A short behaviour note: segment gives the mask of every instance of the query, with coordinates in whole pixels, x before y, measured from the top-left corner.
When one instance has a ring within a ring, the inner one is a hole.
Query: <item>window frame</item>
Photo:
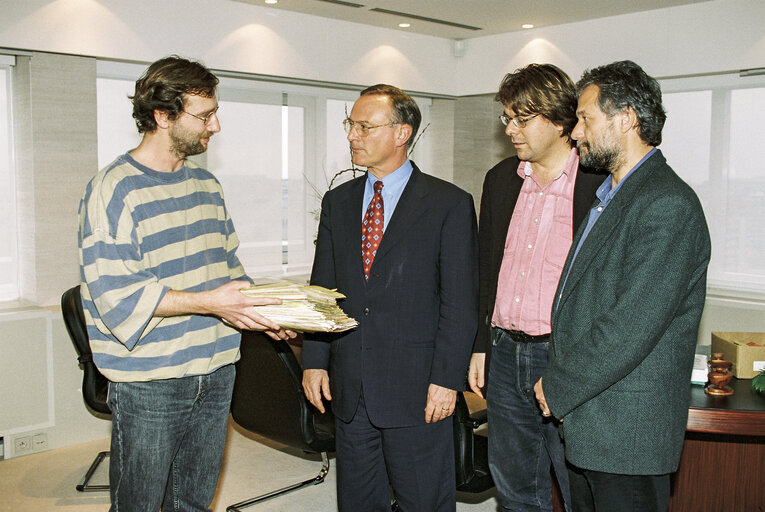
[[[765,88],[765,75],[742,76],[738,73],[720,73],[722,74],[664,78],[659,80],[663,94],[707,91],[711,91],[711,128],[709,150],[709,194],[705,199],[707,208],[705,212],[712,241],[712,256],[708,272],[707,285],[708,293],[727,297],[765,301],[765,275],[738,272],[734,269],[727,268],[726,253],[728,246],[726,239],[728,220],[730,214],[728,195],[731,161],[732,118],[731,101],[732,91],[742,89]],[[672,166],[671,156],[667,159]]]
[[[16,189],[13,105],[13,85],[12,77],[15,64],[15,55],[0,54],[0,69],[2,73],[0,84],[5,100],[0,107],[0,112],[4,113],[4,119],[0,118],[0,142],[4,147],[0,152],[1,161],[0,166],[0,180],[6,181],[7,187],[4,197],[0,198],[7,206],[7,214],[2,218],[7,228],[7,234],[0,242],[7,251],[5,256],[0,255],[0,261],[5,277],[0,277],[0,301],[11,301],[18,300],[20,296],[19,277],[18,231],[17,218]]]
[[[303,109],[304,115],[303,141],[304,161],[302,166],[304,171],[302,190],[305,214],[298,232],[302,232],[302,238],[296,239],[289,223],[289,205],[294,198],[289,197],[291,186],[287,190],[287,196],[282,198],[282,264],[245,265],[245,269],[251,277],[290,278],[306,278],[311,270],[321,197],[335,174],[343,169],[327,169],[327,100],[347,101],[351,105],[358,97],[361,87],[343,84],[318,83],[306,85],[303,81],[213,70],[219,78],[218,95],[220,101],[261,102],[265,104],[280,104],[276,97],[281,98],[281,107],[298,107]],[[97,60],[97,79],[123,80],[133,82],[144,72],[145,65],[108,60]],[[430,146],[427,135],[418,142],[414,155],[424,161],[417,161],[428,169],[431,157]],[[414,96],[423,113],[423,121],[420,132],[426,127],[430,119],[429,106],[433,103],[430,97]],[[274,240],[254,241],[242,239],[240,234],[241,246],[274,245]],[[207,153],[191,158],[203,167],[207,167]],[[238,233],[243,220],[232,213],[232,217]],[[222,121],[225,133],[225,112],[221,111]],[[344,132],[341,144],[346,144]],[[346,168],[351,166],[350,157]],[[288,176],[288,182],[295,178]]]

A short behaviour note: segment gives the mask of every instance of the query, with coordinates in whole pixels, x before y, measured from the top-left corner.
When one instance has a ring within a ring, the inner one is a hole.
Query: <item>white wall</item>
[[[454,59],[450,40],[316,17],[228,0],[23,0],[0,0],[0,47],[16,48],[150,62],[172,53],[202,60],[209,68],[366,85],[379,82],[391,82],[407,90],[452,93],[457,93],[457,85],[453,78]]]
[[[638,63],[652,76],[663,77],[736,70],[765,66],[765,3],[761,0],[719,0],[593,20],[467,40],[465,56],[458,60],[456,76],[460,78],[459,90],[461,95],[482,93],[495,90],[504,74],[532,62],[550,62],[559,66],[576,80],[585,69],[619,60],[630,59]]]
[[[172,52],[202,60],[211,68],[357,84],[368,84],[386,81],[410,90],[459,95],[493,92],[504,73],[534,61],[555,63],[575,78],[587,67],[628,58],[636,61],[655,77],[715,72],[765,66],[765,3],[761,0],[721,0],[466,40],[466,55],[454,58],[450,40],[317,17],[227,0],[23,0],[0,0],[0,47],[68,53],[149,62]]]

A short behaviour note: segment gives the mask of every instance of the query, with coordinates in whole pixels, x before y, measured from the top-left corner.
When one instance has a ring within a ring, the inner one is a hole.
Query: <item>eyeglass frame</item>
[[[356,128],[357,132],[360,137],[365,137],[369,135],[369,131],[376,128],[390,126],[394,126],[402,123],[396,122],[395,121],[385,124],[369,126],[361,123],[365,123],[362,121],[354,121],[349,118],[345,118],[342,122],[345,133],[349,135],[354,128]]]
[[[498,117],[504,126],[507,126],[511,122],[518,128],[522,129],[526,127],[527,123],[536,117],[540,115],[540,113],[535,114],[524,118],[519,116],[513,117],[508,116],[505,112],[498,116]]]
[[[219,105],[215,105],[217,106],[205,116],[200,115],[191,113],[185,110],[180,111],[185,113],[201,121],[206,125],[208,124],[212,116],[216,115],[220,107]]]

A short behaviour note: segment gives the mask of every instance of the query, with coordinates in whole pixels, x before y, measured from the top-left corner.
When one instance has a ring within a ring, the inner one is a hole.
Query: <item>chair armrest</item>
[[[483,409],[470,414],[470,419],[473,425],[474,430],[475,429],[484,424],[487,423],[487,410]]]

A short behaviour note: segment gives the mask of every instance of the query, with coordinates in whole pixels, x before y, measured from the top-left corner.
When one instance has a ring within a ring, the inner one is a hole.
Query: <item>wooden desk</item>
[[[673,512],[748,512],[765,511],[765,396],[751,390],[751,380],[734,380],[731,384],[735,391],[734,395],[727,397],[707,396],[701,386],[692,386],[687,430],[679,468],[673,479],[673,487],[669,510]]]

